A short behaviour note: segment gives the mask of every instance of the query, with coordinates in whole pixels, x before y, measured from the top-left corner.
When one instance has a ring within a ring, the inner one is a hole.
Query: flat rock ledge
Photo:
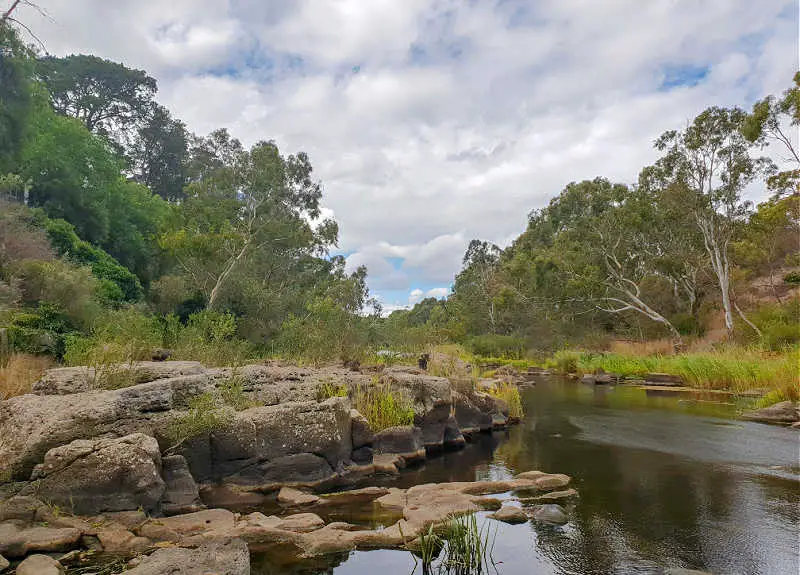
[[[288,514],[267,516],[259,512],[240,514],[224,509],[209,509],[169,517],[153,518],[140,511],[110,512],[88,517],[60,514],[32,496],[17,496],[0,503],[0,554],[13,560],[37,553],[61,554],[60,563],[72,566],[90,564],[101,553],[130,558],[129,574],[147,575],[165,572],[188,575],[211,572],[235,575],[249,573],[248,552],[279,551],[282,557],[289,555],[297,561],[359,549],[400,548],[413,545],[415,539],[432,525],[441,526],[453,516],[494,509],[496,519],[513,523],[536,519],[559,524],[567,521],[567,512],[553,503],[526,509],[524,496],[553,494],[557,498],[575,496],[575,490],[562,490],[570,481],[569,476],[531,471],[503,481],[456,482],[418,485],[408,489],[371,487],[309,497],[300,490],[282,490]],[[343,507],[370,511],[384,518],[389,525],[378,530],[338,521],[326,522],[322,518],[330,508]],[[503,502],[487,495],[509,493]],[[518,501],[521,507],[509,506],[508,501]],[[302,506],[302,512],[294,512],[294,506]]]
[[[747,420],[757,422],[781,425],[789,425],[797,428],[800,421],[800,402],[787,401],[783,401],[764,408],[751,411],[744,413],[742,417]]]

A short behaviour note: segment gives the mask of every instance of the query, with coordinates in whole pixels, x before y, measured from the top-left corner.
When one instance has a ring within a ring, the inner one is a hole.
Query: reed
[[[357,385],[353,390],[351,398],[353,405],[368,421],[373,431],[377,431],[396,426],[412,425],[414,421],[414,411],[413,404],[405,395],[392,389],[389,385],[373,383],[373,385]]]

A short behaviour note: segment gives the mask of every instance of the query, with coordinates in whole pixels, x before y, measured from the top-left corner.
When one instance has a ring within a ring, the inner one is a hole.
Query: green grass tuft
[[[354,406],[368,421],[373,431],[379,431],[391,427],[398,426],[413,425],[414,419],[414,410],[413,405],[409,399],[401,393],[391,389],[389,385],[362,385],[355,387],[351,398]]]

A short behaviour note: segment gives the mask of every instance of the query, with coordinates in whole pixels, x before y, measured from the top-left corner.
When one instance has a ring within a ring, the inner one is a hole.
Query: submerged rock
[[[568,521],[568,517],[564,508],[556,504],[546,504],[536,507],[533,511],[532,515],[533,519],[539,522],[560,525],[566,524]]]
[[[158,444],[154,438],[141,434],[132,434],[119,439],[77,440],[63,446],[48,451],[42,464],[36,467],[33,478],[38,480],[36,486],[29,489],[45,500],[81,515],[92,515],[107,511],[118,511],[142,508],[147,511],[155,511],[166,487],[160,475],[161,459]]]
[[[509,505],[505,505],[494,513],[490,515],[491,518],[511,524],[523,523],[528,521],[528,518],[524,510],[519,507]]]

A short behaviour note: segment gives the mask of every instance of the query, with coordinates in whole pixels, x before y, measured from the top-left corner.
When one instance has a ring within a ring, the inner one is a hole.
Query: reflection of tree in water
[[[580,428],[573,422],[596,409],[592,405],[604,405],[605,391],[588,393],[577,386],[567,386],[560,398],[544,393],[531,395],[526,406],[526,418],[522,426],[510,434],[510,439],[496,450],[496,458],[515,471],[535,469],[571,474],[580,493],[580,501],[570,506],[574,531],[535,525],[538,549],[559,567],[567,572],[596,573],[619,572],[636,565],[642,568],[670,565],[704,568],[709,562],[718,563],[719,558],[709,557],[705,548],[707,532],[718,522],[724,523],[741,496],[737,478],[724,468],[687,460],[674,455],[633,448],[589,442],[578,438]],[[737,550],[736,565],[750,567],[759,563],[744,546]],[[569,393],[583,395],[581,403],[564,403],[563,396]]]

